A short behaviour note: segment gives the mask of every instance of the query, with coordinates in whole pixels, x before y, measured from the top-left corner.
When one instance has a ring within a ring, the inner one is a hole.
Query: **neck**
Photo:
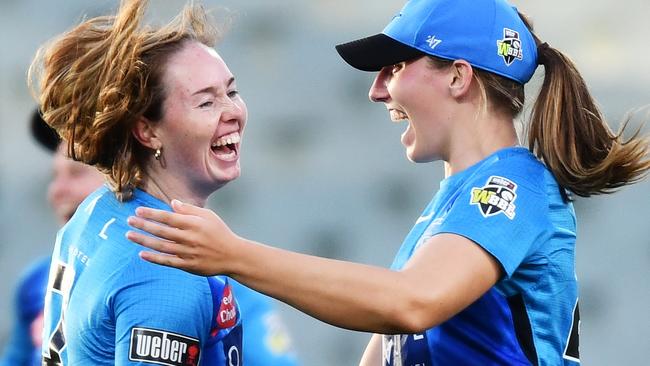
[[[198,195],[185,183],[176,179],[172,176],[162,176],[153,172],[148,175],[143,187],[144,191],[153,196],[170,205],[173,198],[199,207],[204,207],[206,203],[208,195]]]
[[[464,124],[459,126],[457,130],[457,136],[452,136],[449,152],[445,166],[445,176],[447,177],[464,170],[482,160],[488,156],[501,149],[518,145],[519,143],[512,118],[496,114],[485,113],[482,115],[466,118]]]

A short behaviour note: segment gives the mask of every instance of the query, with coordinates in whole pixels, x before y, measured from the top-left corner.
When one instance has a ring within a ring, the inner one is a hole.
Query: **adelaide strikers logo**
[[[503,58],[507,66],[509,66],[516,60],[523,60],[523,54],[521,41],[519,37],[519,33],[513,30],[504,27],[504,38],[501,40],[497,40],[497,54]]]
[[[472,188],[470,200],[470,204],[478,206],[482,215],[486,218],[492,216],[502,213],[511,220],[515,217],[515,207],[514,202],[517,196],[515,192],[517,187],[515,183],[506,178],[498,176],[491,176],[488,180],[485,186],[480,188],[476,187]]]

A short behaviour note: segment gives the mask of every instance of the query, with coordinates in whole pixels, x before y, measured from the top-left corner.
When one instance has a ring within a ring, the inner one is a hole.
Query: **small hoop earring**
[[[154,154],[154,158],[157,160],[160,160],[162,153],[162,152],[161,148],[157,148]]]

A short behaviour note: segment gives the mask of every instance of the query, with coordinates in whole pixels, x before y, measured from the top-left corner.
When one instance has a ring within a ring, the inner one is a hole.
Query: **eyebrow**
[[[213,86],[209,86],[207,87],[199,90],[191,94],[192,96],[203,93],[212,93],[216,94],[216,92],[218,88]],[[226,86],[227,88],[231,86],[235,81],[235,77],[233,76],[227,81]]]

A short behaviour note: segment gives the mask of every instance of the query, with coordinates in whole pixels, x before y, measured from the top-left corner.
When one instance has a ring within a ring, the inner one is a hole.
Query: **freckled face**
[[[166,96],[163,108],[163,118],[157,125],[158,135],[162,143],[165,166],[164,174],[170,174],[194,191],[208,195],[228,182],[240,176],[240,143],[247,118],[247,108],[236,87],[235,79],[225,63],[215,50],[196,42],[190,42],[171,57],[166,66],[163,78]],[[153,164],[159,163],[153,160]]]

